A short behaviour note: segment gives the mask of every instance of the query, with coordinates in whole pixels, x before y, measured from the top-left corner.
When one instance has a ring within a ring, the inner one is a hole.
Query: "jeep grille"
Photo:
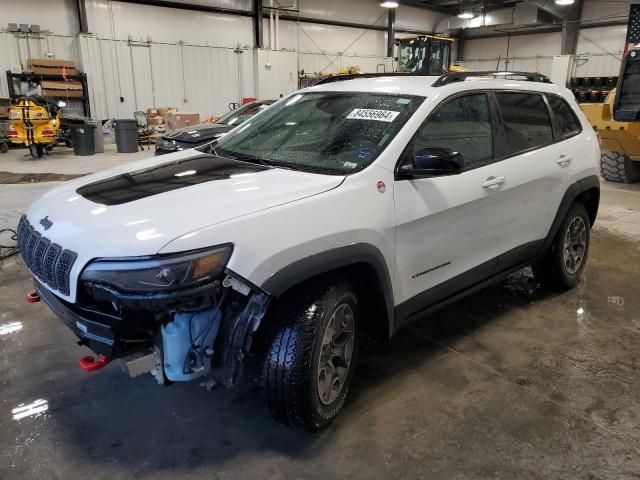
[[[23,260],[33,275],[41,281],[64,295],[70,295],[70,272],[78,254],[68,250],[63,250],[61,246],[53,243],[35,230],[23,215],[18,225],[17,234],[18,243]]]

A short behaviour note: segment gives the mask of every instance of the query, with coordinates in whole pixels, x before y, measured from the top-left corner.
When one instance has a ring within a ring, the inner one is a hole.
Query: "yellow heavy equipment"
[[[603,103],[584,103],[579,105],[591,124],[598,133],[602,141],[601,175],[607,181],[630,183],[640,181],[640,121],[616,121],[613,116],[616,96],[615,88],[608,95]]]
[[[24,97],[9,108],[9,116],[10,124],[8,134],[9,142],[16,144],[23,144],[29,148],[31,155],[34,159],[42,157],[45,151],[50,151],[57,143],[60,126],[60,108],[54,104],[43,100],[39,101],[31,97]]]

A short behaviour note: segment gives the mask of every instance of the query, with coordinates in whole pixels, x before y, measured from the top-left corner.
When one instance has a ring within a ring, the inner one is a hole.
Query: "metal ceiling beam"
[[[248,10],[230,9],[220,7],[197,4],[184,3],[172,1],[156,0],[112,0],[124,3],[139,4],[139,5],[159,7],[170,8],[193,11],[197,11],[211,13],[216,13],[234,15],[248,17],[253,17],[253,12]]]
[[[533,29],[526,29],[510,31],[498,31],[490,33],[470,36],[471,35],[466,35],[466,40],[469,41],[479,39],[496,38],[510,36],[520,36],[547,33],[556,33],[562,31],[562,26],[554,26],[550,27],[546,27]],[[615,26],[626,26],[628,21],[608,21],[606,22],[601,22],[584,24],[580,24],[579,30]]]
[[[420,1],[418,0],[399,0],[400,5],[410,6],[412,7],[419,8],[436,12],[441,13],[445,13],[450,14],[451,10],[446,8],[440,7],[429,0]]]

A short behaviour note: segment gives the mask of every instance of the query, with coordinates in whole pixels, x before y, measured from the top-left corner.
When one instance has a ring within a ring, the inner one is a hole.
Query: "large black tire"
[[[618,152],[614,152],[603,150],[601,157],[601,174],[604,179],[611,182],[630,183],[640,181],[640,162],[631,160],[626,154]]]
[[[559,290],[567,290],[576,286],[579,282],[587,262],[590,243],[590,219],[585,207],[579,203],[575,203],[571,207],[558,232],[549,250],[543,259],[532,267],[536,277],[544,286]],[[577,231],[575,227],[581,224],[585,227],[579,241],[573,241]],[[570,250],[573,254],[567,253],[567,242]],[[580,243],[584,244],[581,248],[577,247]],[[579,257],[579,266],[576,262]],[[568,232],[571,227],[572,233]]]
[[[279,422],[309,431],[316,431],[329,425],[343,407],[353,374],[357,353],[357,338],[359,314],[358,300],[351,285],[342,279],[332,282],[311,283],[309,287],[285,300],[272,319],[281,322],[267,352],[262,374],[262,387],[267,404],[273,417]],[[337,318],[342,311],[342,318],[348,320],[348,311],[352,314],[352,339],[348,343],[344,335],[333,338],[332,333],[339,331],[331,328],[332,323],[338,324]],[[344,343],[344,357],[349,359],[346,371],[340,370],[338,358],[327,360],[341,343]],[[342,372],[343,379],[336,384],[330,379],[331,373]],[[330,336],[332,345],[327,346],[325,342]]]

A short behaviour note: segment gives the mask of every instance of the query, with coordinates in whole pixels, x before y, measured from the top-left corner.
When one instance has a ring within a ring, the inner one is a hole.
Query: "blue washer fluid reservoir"
[[[212,347],[220,326],[221,312],[219,308],[209,308],[209,309],[197,312],[179,312],[174,315],[173,321],[162,327],[164,369],[166,377],[172,381],[189,381],[209,373],[211,366],[211,357],[204,354],[205,348]],[[190,354],[194,364],[187,358]]]

